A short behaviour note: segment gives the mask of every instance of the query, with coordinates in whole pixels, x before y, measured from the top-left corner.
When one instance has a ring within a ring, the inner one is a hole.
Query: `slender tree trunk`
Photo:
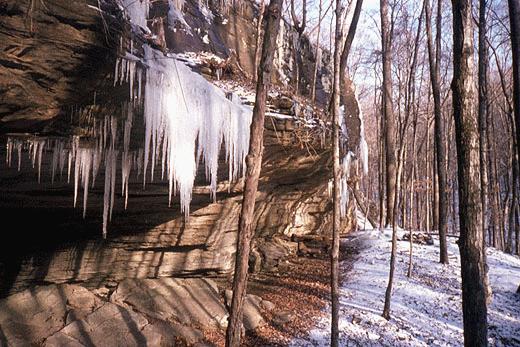
[[[515,252],[515,248],[513,245],[513,233],[518,236],[517,224],[515,220],[515,217],[518,206],[518,178],[519,176],[518,161],[516,153],[516,142],[513,138],[512,145],[511,155],[512,179],[512,183],[511,187],[512,191],[512,197],[509,220],[509,233],[510,245],[511,253],[518,253],[518,251]],[[515,134],[514,120],[513,122],[512,133]],[[515,245],[518,247],[518,237],[516,239]]]
[[[444,137],[444,122],[442,116],[440,89],[440,62],[441,56],[440,45],[441,41],[440,32],[442,25],[442,1],[438,0],[436,50],[434,54],[431,25],[431,17],[432,13],[429,2],[431,0],[425,0],[426,12],[426,24],[428,47],[428,53],[430,69],[430,75],[434,104],[434,112],[435,120],[434,127],[436,152],[439,200],[437,200],[438,206],[438,222],[440,245],[440,262],[447,265],[449,261],[447,250],[447,242],[446,238],[448,227],[448,218],[447,174],[446,151]]]
[[[509,15],[511,31],[512,54],[513,70],[513,99],[516,129],[516,135],[517,153],[520,157],[520,0],[508,0],[509,8]]]
[[[488,78],[487,74],[488,68],[488,50],[486,38],[486,33],[487,29],[486,22],[486,16],[487,0],[479,0],[479,34],[478,38],[479,46],[478,55],[479,59],[478,68],[479,91],[478,104],[478,115],[480,154],[481,176],[481,183],[482,219],[484,239],[488,229],[487,214],[488,198],[490,195],[491,190],[488,184],[488,150],[487,122],[488,86]]]
[[[315,102],[316,92],[317,75],[320,62],[321,55],[320,52],[320,35],[321,31],[322,15],[322,6],[323,0],[319,0],[319,13],[318,17],[317,38],[315,56],[316,60],[314,68],[311,94],[311,98],[313,102]]]
[[[513,236],[515,228],[515,211],[516,211],[518,196],[517,198],[518,174],[518,164],[516,160],[516,144],[513,137],[511,144],[510,150],[511,156],[511,190],[512,194],[511,201],[511,207],[509,211],[508,221],[509,219],[508,228],[508,233],[507,252],[513,254],[514,254],[514,242]],[[513,135],[515,131],[513,123],[513,128],[511,132]]]
[[[242,206],[238,229],[234,279],[233,284],[233,292],[230,315],[226,335],[226,347],[239,347],[242,327],[243,305],[245,296],[248,273],[248,263],[253,232],[253,219],[255,200],[261,168],[263,149],[263,136],[266,100],[271,78],[271,71],[281,15],[283,0],[271,0],[265,18],[264,40],[258,74],[255,104],[253,111],[249,149],[246,159],[246,171]]]
[[[413,127],[412,148],[411,147],[412,155],[411,161],[412,169],[410,176],[411,177],[410,198],[410,213],[409,230],[410,234],[409,247],[409,261],[407,273],[407,277],[411,277],[413,268],[413,227],[414,229],[413,219],[414,183],[416,180],[416,147],[417,129],[417,125],[418,113],[416,109],[414,113]]]
[[[496,158],[496,144],[493,137],[494,132],[494,123],[492,118],[488,113],[487,117],[488,127],[487,139],[489,158],[488,157],[489,163],[488,167],[489,169],[489,179],[490,195],[489,193],[491,212],[491,227],[493,232],[494,246],[503,251],[502,227],[501,216],[499,212],[501,209],[501,200],[499,194],[499,188]]]
[[[385,192],[386,182],[385,177],[386,173],[385,170],[385,141],[379,141],[379,158],[378,162],[379,166],[379,219],[379,227],[381,230],[385,228]],[[385,137],[384,115],[379,120],[380,137],[386,138]],[[381,101],[379,106],[381,106],[381,111],[384,111],[382,105],[382,96]]]
[[[332,232],[333,236],[330,258],[331,266],[331,304],[332,308],[331,317],[331,347],[338,347],[339,343],[339,257],[340,211],[340,180],[341,176],[340,167],[340,157],[339,139],[340,117],[340,62],[341,46],[343,41],[342,36],[342,23],[341,19],[342,7],[341,0],[336,0],[336,7],[335,11],[336,21],[335,32],[334,65],[332,105],[333,119],[333,228]]]
[[[430,233],[431,226],[430,211],[430,183],[431,179],[430,178],[430,141],[429,126],[429,122],[427,122],[426,133],[426,200],[425,198],[426,204],[425,214],[426,216],[426,233]]]
[[[395,150],[396,122],[393,113],[392,86],[392,43],[389,13],[389,9],[388,0],[380,0],[381,26],[382,48],[383,74],[383,101],[385,132],[386,168],[386,225],[394,225],[393,205],[395,200],[396,174],[396,157]]]
[[[263,18],[265,10],[265,1],[261,0],[260,9],[260,15],[258,19],[257,27],[256,44],[255,49],[254,72],[254,81],[256,84],[258,77],[258,68],[260,61],[260,56],[262,44],[263,37],[262,28]]]
[[[462,292],[464,336],[464,346],[487,346],[487,314],[485,280],[485,260],[483,252],[482,217],[482,206],[480,196],[480,163],[478,135],[478,117],[473,108],[476,100],[476,91],[473,74],[474,63],[473,58],[474,47],[473,41],[472,9],[470,0],[452,0],[454,49],[453,50],[453,69],[454,73],[452,85],[453,97],[453,110],[455,122],[458,168],[460,233],[459,246],[461,258]]]
[[[478,56],[478,83],[479,87],[478,102],[478,114],[479,142],[480,148],[479,155],[481,171],[480,170],[481,185],[482,223],[483,250],[484,262],[486,262],[486,244],[485,240],[487,228],[487,208],[490,189],[487,172],[489,157],[489,143],[490,137],[488,132],[489,114],[488,72],[489,58],[487,40],[487,20],[486,16],[487,4],[487,0],[479,0],[479,32],[478,41],[479,45]],[[485,270],[484,280],[487,302],[491,300],[492,293],[488,278],[486,265]],[[493,217],[496,217],[496,205],[492,204]],[[492,223],[496,226],[496,220]]]

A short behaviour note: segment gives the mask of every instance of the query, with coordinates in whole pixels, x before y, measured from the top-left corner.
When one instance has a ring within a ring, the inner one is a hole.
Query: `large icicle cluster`
[[[204,78],[190,70],[187,66],[173,58],[167,58],[161,53],[144,45],[145,61],[148,66],[146,73],[146,86],[144,96],[145,137],[144,158],[144,178],[146,183],[146,172],[149,166],[152,180],[156,162],[160,156],[163,169],[167,174],[170,190],[170,202],[172,194],[179,192],[182,210],[187,216],[197,169],[197,164],[200,159],[204,160],[206,176],[210,182],[211,193],[214,200],[216,196],[217,174],[219,153],[224,141],[229,170],[229,179],[233,180],[239,177],[248,150],[249,138],[249,130],[252,114],[250,110],[242,106],[232,95],[228,98],[223,91],[208,82]]]

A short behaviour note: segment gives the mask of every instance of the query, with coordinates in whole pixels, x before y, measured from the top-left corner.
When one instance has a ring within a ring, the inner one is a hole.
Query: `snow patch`
[[[463,346],[463,336],[459,250],[451,237],[448,250],[450,265],[439,264],[439,245],[437,237],[433,246],[413,244],[413,273],[411,279],[406,276],[409,252],[409,241],[398,241],[397,259],[391,310],[391,320],[387,321],[381,317],[388,276],[391,242],[391,231],[369,230],[352,234],[345,242],[356,244],[362,249],[356,260],[352,270],[343,269],[347,273],[340,289],[340,346]],[[520,346],[520,296],[515,292],[520,280],[520,257],[509,255],[492,248],[487,248],[490,281],[493,291],[493,301],[488,308],[489,342],[491,346]],[[330,317],[318,320],[316,328],[311,331],[307,337],[294,340],[292,346],[310,345],[315,346],[328,346],[330,342]]]

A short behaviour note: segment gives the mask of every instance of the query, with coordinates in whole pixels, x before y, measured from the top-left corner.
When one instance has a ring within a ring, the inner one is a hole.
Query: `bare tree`
[[[333,216],[332,247],[330,256],[331,266],[331,304],[332,308],[331,317],[331,347],[337,347],[339,344],[339,244],[340,220],[340,179],[341,175],[340,168],[340,149],[339,140],[340,118],[340,59],[342,39],[343,34],[342,29],[342,0],[336,0],[335,18],[336,16],[335,33],[334,56],[334,70],[332,100],[333,136]]]
[[[431,26],[431,19],[432,13],[430,5],[430,0],[425,0],[426,16],[426,23],[428,54],[430,69],[430,76],[434,105],[434,126],[437,167],[438,187],[439,199],[437,200],[439,213],[438,218],[438,222],[440,246],[440,262],[446,264],[449,262],[446,239],[448,226],[447,216],[448,214],[447,177],[446,151],[444,137],[444,121],[442,115],[440,88],[440,71],[441,49],[442,7],[442,0],[438,0],[437,17],[436,47],[434,51]]]
[[[334,58],[334,78],[332,98],[333,132],[333,236],[331,254],[331,296],[332,306],[331,329],[331,346],[335,347],[339,345],[339,259],[340,227],[341,223],[340,218],[340,180],[341,176],[340,157],[339,131],[340,127],[340,94],[342,89],[344,94],[344,103],[346,100],[346,94],[350,89],[347,92],[348,78],[346,72],[347,63],[350,50],[356,31],[363,0],[357,0],[356,6],[345,43],[343,41],[343,26],[342,15],[343,9],[341,0],[336,0],[336,7],[335,12],[336,20],[335,35]],[[345,103],[344,107],[348,107]]]
[[[511,36],[513,68],[513,99],[516,128],[516,135],[517,153],[520,157],[520,0],[508,0],[509,8],[509,13],[511,32],[510,36]]]
[[[480,138],[479,136],[480,152],[481,178],[481,190],[483,230],[485,238],[487,230],[487,210],[489,189],[488,184],[488,177],[487,173],[488,159],[487,151],[488,147],[487,138],[487,122],[488,98],[488,49],[486,39],[486,0],[479,0],[479,20],[478,24],[479,30],[478,42],[479,46],[478,81],[479,88],[478,103],[478,119]],[[490,233],[489,241],[491,242],[492,238]]]
[[[387,202],[387,220],[392,226],[392,245],[390,263],[389,279],[385,295],[385,301],[382,316],[386,319],[390,319],[390,307],[397,248],[397,235],[396,228],[397,222],[396,218],[397,214],[397,200],[400,188],[402,167],[403,146],[400,146],[397,171],[395,165],[395,120],[393,114],[391,67],[391,33],[388,15],[388,0],[380,0],[381,24],[382,48],[383,72],[383,96],[384,114],[386,125],[386,129],[385,138],[386,142]]]
[[[480,195],[480,164],[478,132],[478,117],[473,106],[476,100],[476,91],[473,70],[474,66],[473,55],[474,50],[473,39],[472,10],[470,0],[452,0],[453,24],[453,80],[452,84],[453,100],[453,109],[455,124],[457,152],[459,192],[459,205],[460,233],[459,246],[461,258],[462,292],[464,335],[465,346],[487,346],[487,315],[485,281],[485,267],[482,226],[482,207]]]
[[[382,48],[383,74],[383,103],[385,131],[386,167],[386,223],[393,225],[394,221],[392,212],[395,199],[396,161],[395,146],[396,123],[393,113],[392,86],[392,54],[391,31],[388,10],[388,0],[380,0],[381,26]]]
[[[271,79],[271,72],[282,9],[283,0],[271,0],[265,16],[265,22],[264,39],[258,73],[255,103],[251,128],[249,152],[246,158],[246,168],[244,189],[242,207],[239,221],[233,287],[233,293],[229,320],[226,335],[226,347],[238,347],[240,343],[240,338],[242,327],[243,306],[246,290],[248,271],[248,263],[253,232],[253,218],[256,196],[261,168],[263,149],[263,139],[266,99]]]

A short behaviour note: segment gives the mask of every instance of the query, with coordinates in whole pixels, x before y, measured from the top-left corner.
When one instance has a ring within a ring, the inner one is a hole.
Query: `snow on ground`
[[[391,242],[391,231],[368,230],[355,233],[344,242],[355,244],[361,248],[351,270],[346,269],[347,264],[343,265],[343,282],[341,286],[340,331],[340,346],[463,346],[460,277],[460,263],[458,246],[455,244],[456,238],[449,237],[449,251],[450,265],[438,264],[438,239],[432,246],[413,244],[413,270],[412,279],[406,276],[408,266],[409,248],[409,241],[398,241],[398,254],[391,309],[391,320],[387,321],[381,317],[388,277]],[[491,248],[487,249],[490,281],[493,291],[493,301],[488,308],[489,336],[490,346],[520,346],[520,295],[515,293],[520,281],[520,259]],[[328,317],[318,321],[315,329],[304,339],[295,340],[292,346],[328,346],[330,339],[330,307]]]

